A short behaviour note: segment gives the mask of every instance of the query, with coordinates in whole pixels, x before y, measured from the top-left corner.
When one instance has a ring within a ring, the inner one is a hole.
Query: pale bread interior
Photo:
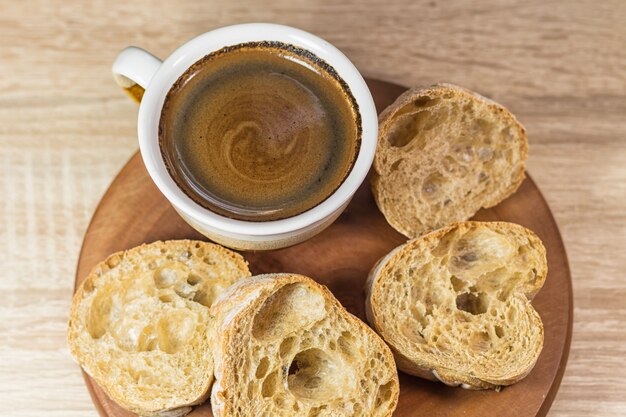
[[[525,130],[510,112],[495,102],[456,86],[438,85],[433,87],[412,89],[401,96],[380,115],[379,140],[372,178],[372,187],[377,204],[393,228],[409,237],[414,237],[457,221],[467,220],[481,208],[494,206],[517,189],[524,177],[524,164],[527,154],[527,142]]]
[[[260,275],[243,281],[226,292],[214,306],[217,331],[213,333],[218,346],[215,350],[216,378],[211,398],[213,412],[217,417],[263,415],[280,417],[347,416],[390,416],[397,402],[399,388],[395,366],[390,350],[379,337],[363,323],[345,311],[328,290],[306,277],[288,274]]]
[[[540,240],[528,229],[509,223],[489,223],[467,222],[437,231],[401,246],[372,271],[369,307],[369,318],[400,359],[398,363],[400,369],[419,376],[434,377],[450,385],[462,384],[469,388],[490,388],[515,382],[527,374],[536,362],[543,345],[543,329],[540,317],[529,302],[542,286],[547,274],[545,250]]]
[[[86,279],[75,295],[70,320],[68,339],[71,353],[86,371],[105,389],[112,399],[124,407],[141,415],[178,416],[191,411],[189,406],[205,400],[212,379],[213,365],[207,336],[210,320],[209,308],[217,296],[236,280],[250,275],[246,263],[240,255],[213,244],[194,241],[170,241],[153,243],[115,254],[97,266]]]

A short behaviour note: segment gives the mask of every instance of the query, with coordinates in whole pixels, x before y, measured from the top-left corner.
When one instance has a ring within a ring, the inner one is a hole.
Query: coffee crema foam
[[[260,42],[227,47],[200,60],[186,71],[173,86],[166,97],[159,126],[159,140],[164,160],[170,174],[180,188],[197,203],[215,212],[236,219],[259,221],[275,220],[296,215],[319,204],[331,195],[349,174],[359,149],[361,134],[358,107],[347,86],[327,64],[308,52],[286,44],[271,42]]]

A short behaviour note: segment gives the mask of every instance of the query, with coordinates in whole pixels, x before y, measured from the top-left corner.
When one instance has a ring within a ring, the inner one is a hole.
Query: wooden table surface
[[[572,1],[520,0],[516,1],[358,0],[203,1],[101,1],[1,0],[0,5],[0,293],[0,416],[96,416],[78,368],[70,359],[64,339],[79,246],[95,205],[116,173],[136,150],[136,105],[117,89],[111,78],[110,65],[120,49],[132,43],[163,57],[189,38],[215,27],[241,22],[264,21],[288,24],[314,32],[335,44],[349,56],[364,75],[409,85],[420,85],[443,81],[460,84],[489,96],[508,106],[528,128],[530,143],[529,171],[547,198],[563,234],[573,273],[575,297],[575,324],[570,359],[561,388],[549,416],[626,416],[626,111],[626,3],[622,1]]]

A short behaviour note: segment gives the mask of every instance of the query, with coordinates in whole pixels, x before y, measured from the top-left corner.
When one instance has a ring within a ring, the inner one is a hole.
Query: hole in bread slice
[[[489,305],[489,298],[487,294],[482,292],[475,293],[471,292],[469,293],[462,293],[456,297],[456,305],[457,309],[467,312],[473,315],[477,315],[486,313],[488,309]]]
[[[289,388],[293,395],[304,399],[321,400],[331,401],[341,393],[344,384],[350,384],[348,380],[352,375],[344,369],[342,369],[342,363],[334,356],[318,348],[312,348],[300,352],[294,357],[289,367],[287,380]]]
[[[310,291],[304,286],[296,283],[283,287],[267,299],[254,318],[254,323],[252,329],[252,335],[259,340],[280,339],[291,333],[309,325],[323,318],[326,313],[324,299],[320,294]]]

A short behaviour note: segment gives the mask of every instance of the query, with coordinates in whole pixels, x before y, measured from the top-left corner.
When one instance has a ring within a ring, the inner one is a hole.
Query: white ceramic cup
[[[325,40],[299,29],[275,24],[253,23],[224,27],[203,34],[187,42],[172,53],[166,60],[162,61],[143,49],[130,47],[123,50],[112,65],[115,81],[130,92],[145,89],[140,105],[138,120],[138,134],[140,151],[145,165],[153,181],[185,221],[208,238],[231,248],[247,250],[264,250],[281,248],[301,242],[315,235],[331,224],[343,211],[366,176],[373,161],[377,143],[377,114],[371,94],[360,73],[344,54]],[[285,219],[260,222],[236,220],[217,214],[196,203],[182,191],[168,173],[159,148],[158,125],[165,97],[174,82],[193,64],[205,56],[224,47],[255,41],[276,41],[296,46],[311,52],[328,63],[347,84],[358,105],[362,123],[362,141],[356,160],[350,173],[337,190],[320,204],[300,214]]]

